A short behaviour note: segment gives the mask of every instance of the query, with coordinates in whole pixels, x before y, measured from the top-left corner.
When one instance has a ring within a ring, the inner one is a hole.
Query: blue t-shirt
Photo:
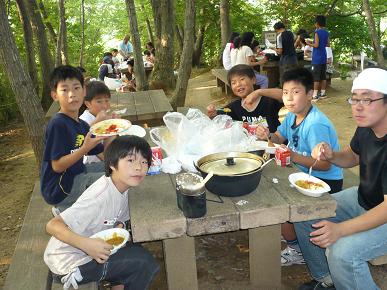
[[[132,44],[128,41],[126,44],[122,41],[119,45],[119,50],[122,50],[125,54],[132,53],[133,53],[133,49]]]
[[[317,48],[313,48],[312,55],[312,59],[311,64],[326,64],[327,55],[326,52],[326,47],[328,43],[329,36],[329,32],[325,29],[316,29],[315,32],[318,36],[319,40],[319,45]]]
[[[333,150],[337,152],[340,148],[337,135],[333,125],[327,117],[315,107],[313,106],[302,122],[297,126],[295,125],[296,115],[290,112],[286,116],[284,121],[278,128],[278,130],[283,137],[289,141],[289,148],[293,151],[304,156],[311,156],[311,152],[318,143],[325,142],[330,145]],[[313,170],[312,175],[321,179],[334,180],[339,180],[343,178],[342,169],[332,164],[328,171]],[[296,166],[302,171],[306,173],[308,172],[309,168],[300,165],[295,163]]]
[[[77,162],[61,173],[56,173],[52,168],[51,161],[56,160],[77,150],[82,146],[84,139],[90,128],[86,122],[80,119],[77,121],[62,113],[56,113],[48,123],[45,135],[45,146],[41,170],[41,191],[43,196],[47,203],[52,204],[57,204],[63,200],[70,193],[75,176],[84,172],[83,158],[80,158]],[[99,144],[89,152],[89,155],[95,155],[103,152],[103,144]]]

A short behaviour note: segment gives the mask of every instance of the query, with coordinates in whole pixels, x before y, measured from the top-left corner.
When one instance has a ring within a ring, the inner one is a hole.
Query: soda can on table
[[[283,167],[286,166],[290,165],[291,161],[291,153],[289,148],[280,146],[281,147],[277,147],[275,151],[275,158],[277,165],[279,165]]]

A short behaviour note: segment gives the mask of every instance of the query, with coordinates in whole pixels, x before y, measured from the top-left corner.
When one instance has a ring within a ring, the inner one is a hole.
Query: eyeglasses
[[[359,104],[363,105],[368,106],[373,102],[384,99],[387,97],[382,97],[377,99],[373,99],[367,98],[363,99],[359,99],[351,98],[351,97],[347,99],[347,102],[352,105],[356,105]]]

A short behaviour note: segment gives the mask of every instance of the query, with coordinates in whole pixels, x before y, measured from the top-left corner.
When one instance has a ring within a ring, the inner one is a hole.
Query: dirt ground
[[[12,259],[14,249],[33,187],[39,173],[27,135],[24,125],[21,121],[16,121],[0,130],[0,270],[0,287],[3,286],[7,271]],[[248,250],[248,237],[246,231],[196,237],[196,248],[197,270],[199,282],[199,289],[208,290],[247,290],[254,289],[249,285]],[[346,101],[350,91],[351,81],[334,79],[331,86],[328,90],[328,99],[319,101],[317,105],[333,122],[338,132],[341,145],[347,145],[355,129],[355,124],[351,116],[350,108]],[[186,106],[198,107],[205,107],[210,101],[219,100],[219,104],[228,101],[219,91],[211,74],[207,72],[194,78],[190,82]],[[297,289],[299,284],[310,279],[306,266],[300,266],[282,267],[282,289]],[[152,286],[151,290],[163,290],[167,288],[161,242],[153,242],[144,244],[154,255],[161,265],[161,269]],[[374,277],[381,288],[387,290],[387,266],[378,266],[371,269]],[[356,178],[357,170],[347,171],[346,175],[350,179]]]

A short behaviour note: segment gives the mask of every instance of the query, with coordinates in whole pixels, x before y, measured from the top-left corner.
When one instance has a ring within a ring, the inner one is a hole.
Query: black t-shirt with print
[[[236,100],[227,105],[226,107],[231,109],[231,112],[227,114],[234,120],[252,123],[255,121],[259,121],[259,117],[265,118],[268,124],[270,132],[273,133],[277,130],[277,128],[280,124],[278,117],[278,113],[283,104],[271,98],[262,96],[259,103],[257,107],[253,112],[249,112],[242,107],[241,103],[241,99]]]
[[[282,50],[282,55],[294,55],[296,54],[294,46],[294,36],[292,32],[288,30],[285,31],[281,33],[282,44],[283,52]]]
[[[372,129],[358,127],[351,141],[350,146],[353,152],[359,155],[360,175],[360,183],[358,191],[358,200],[360,205],[367,210],[371,209],[384,201],[384,195],[387,195],[387,135],[381,138],[377,138]]]

